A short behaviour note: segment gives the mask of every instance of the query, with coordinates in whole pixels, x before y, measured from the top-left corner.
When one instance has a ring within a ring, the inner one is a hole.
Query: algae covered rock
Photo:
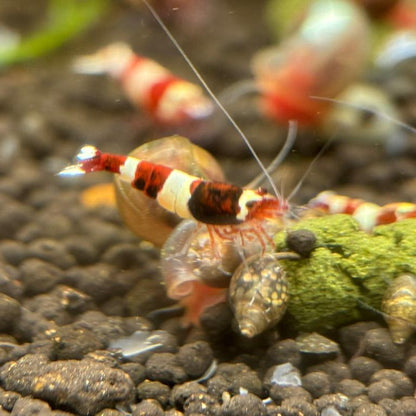
[[[347,215],[341,214],[301,220],[291,227],[290,231],[301,229],[307,229],[314,233],[317,239],[316,248],[307,259],[295,260],[280,260],[287,273],[290,300],[285,320],[293,329],[308,331],[319,330],[323,331],[332,329],[344,324],[363,318],[370,309],[380,310],[382,300],[389,285],[395,278],[404,273],[416,274],[416,221],[410,219],[395,223],[376,227],[372,234],[361,231],[354,219]],[[275,235],[276,251],[287,251],[285,239],[287,231],[283,231]]]

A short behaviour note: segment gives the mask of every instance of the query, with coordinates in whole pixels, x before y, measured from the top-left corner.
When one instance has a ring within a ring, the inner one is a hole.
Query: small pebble
[[[137,268],[142,267],[146,260],[146,257],[140,249],[137,244],[129,243],[120,243],[114,245],[110,247],[105,251],[101,257],[101,261],[109,264],[119,269],[124,269]]]
[[[396,401],[395,416],[415,416],[416,414],[416,397],[404,397],[397,402]]]
[[[301,355],[299,350],[299,346],[295,340],[291,339],[284,339],[286,340],[279,341],[269,347],[266,353],[265,364],[266,367],[270,367],[274,365],[282,364],[287,362],[291,364],[296,367],[299,367],[301,363]]]
[[[341,393],[351,398],[357,396],[364,394],[366,392],[366,388],[364,384],[357,380],[351,379],[343,379],[337,384],[336,391],[337,392]]]
[[[177,408],[182,409],[185,401],[192,395],[198,395],[202,393],[207,393],[207,388],[199,383],[193,382],[186,382],[179,385],[174,386],[172,390],[171,397],[171,401]]]
[[[368,331],[366,334],[362,344],[363,354],[375,359],[387,367],[393,368],[401,366],[405,357],[405,346],[394,344],[388,330],[384,328],[376,328]]]
[[[37,313],[46,319],[52,321],[58,325],[65,325],[69,324],[72,320],[71,316],[65,309],[65,307],[57,296],[51,293],[46,294],[41,294],[29,299],[24,303],[24,307],[25,307],[32,311]]]
[[[371,358],[362,356],[357,356],[359,357],[352,358],[349,363],[350,370],[353,377],[358,380],[365,384],[369,382],[373,374],[379,370],[383,368],[381,364],[375,360]]]
[[[103,346],[109,346],[110,341],[126,335],[123,318],[115,316],[111,316],[109,317],[104,315],[98,311],[90,310],[79,317],[79,320],[72,324],[72,328],[83,330],[89,330]]]
[[[47,238],[41,238],[33,241],[27,246],[28,252],[28,256],[40,259],[54,265],[59,268],[63,269],[67,269],[71,267],[76,265],[76,261],[74,257],[68,252],[64,244],[56,240],[51,239]]]
[[[2,240],[0,243],[0,254],[4,259],[8,263],[14,266],[19,265],[22,261],[28,257],[28,253],[26,245],[18,241],[12,240]]]
[[[316,371],[307,374],[302,377],[302,385],[312,396],[315,399],[325,394],[329,394],[331,391],[331,384],[329,376],[324,372],[320,371]]]
[[[258,376],[256,372],[252,370],[246,365],[242,363],[233,364],[229,363],[222,363],[218,365],[217,371],[216,375],[222,375],[228,382],[228,388],[231,393],[236,394],[240,394],[240,388],[244,388],[249,392],[258,396],[261,396],[263,390],[261,381]]]
[[[157,278],[147,279],[148,278],[139,280],[135,286],[130,290],[125,299],[127,311],[129,315],[145,316],[156,309],[163,308],[172,304],[172,301],[168,299],[164,286],[161,283]],[[158,272],[155,272],[155,276],[157,276]]]
[[[80,360],[89,352],[104,348],[104,345],[96,337],[93,332],[87,329],[81,329],[75,328],[70,325],[58,327],[52,338],[54,347],[55,354],[58,360]]]
[[[158,381],[145,380],[139,384],[136,389],[139,400],[151,399],[156,400],[165,408],[169,402],[171,393],[170,387]]]
[[[20,271],[14,267],[8,264],[4,264],[0,263],[0,292],[10,297],[17,299],[21,298],[23,294],[24,288],[21,281]],[[0,256],[1,259],[1,253]]]
[[[416,382],[416,354],[408,358],[408,359],[405,363],[404,367],[404,371],[407,375],[409,377],[415,382]]]
[[[378,371],[372,376],[370,381],[372,383],[386,379],[391,381],[397,387],[396,394],[398,398],[405,396],[412,396],[414,389],[413,382],[402,372],[397,370],[389,369],[383,369]]]
[[[232,388],[231,389],[230,383],[223,375],[219,375],[217,374],[210,378],[207,382],[208,393],[214,397],[218,400],[221,400],[223,392],[231,392]]]
[[[93,416],[125,416],[125,414],[115,409],[104,409],[100,411],[95,415]]]
[[[301,387],[292,387],[290,386],[286,387],[282,387],[277,385],[273,385],[270,390],[270,396],[276,403],[280,404],[283,400],[291,398],[296,398],[296,400],[309,402],[310,404],[312,401],[312,397],[308,391]]]
[[[131,414],[131,416],[164,416],[164,412],[160,405],[153,401],[149,400],[145,400],[134,406],[134,408]]]
[[[183,416],[183,413],[178,410],[174,409],[170,409],[165,412],[165,416]]]
[[[319,334],[314,332],[300,335],[296,339],[301,355],[306,359],[308,363],[319,362],[326,360],[333,359],[337,358],[340,354],[340,349],[338,344],[330,339]]]
[[[21,279],[24,286],[25,294],[31,296],[42,293],[48,292],[60,282],[62,278],[62,271],[56,266],[41,259],[31,258],[23,261],[20,268],[22,274]]]
[[[186,344],[181,347],[180,348],[177,354],[177,358],[180,363],[187,374],[191,379],[195,379],[203,375],[208,368],[211,364],[213,360],[213,353],[208,343],[204,341],[198,341],[191,344]]]
[[[29,397],[20,397],[15,403],[12,410],[11,415],[13,416],[34,415],[45,416],[51,414],[51,408],[48,403],[41,400],[36,399]]]
[[[163,383],[170,384],[176,384],[185,382],[188,378],[184,370],[180,364],[177,358],[174,354],[170,353],[155,353],[146,361],[146,374],[149,379],[159,381]]]
[[[98,257],[98,250],[84,237],[79,236],[75,235],[71,235],[62,241],[67,250],[76,260],[79,265],[86,265],[94,263]]]
[[[319,416],[318,411],[314,405],[306,401],[301,400],[297,397],[294,397],[283,400],[279,410],[283,415],[291,415],[314,416]]]
[[[228,332],[230,332],[233,318],[233,314],[227,302],[222,302],[210,307],[206,308],[203,312],[200,318],[200,323],[202,328],[207,332],[209,336],[214,338],[217,337],[221,338]]]
[[[90,297],[82,292],[75,289],[71,287],[63,285],[58,285],[53,291],[54,295],[58,298],[61,304],[65,310],[72,314],[80,314],[84,312],[89,308],[92,308],[92,302]]]
[[[380,328],[380,325],[374,322],[358,322],[356,323],[342,327],[339,332],[340,334],[340,342],[346,352],[350,357],[357,353],[361,348],[362,342],[368,330]]]
[[[351,405],[348,397],[340,393],[333,394],[328,394],[324,395],[317,399],[313,402],[319,411],[321,411],[326,408],[330,407],[334,407],[335,409],[343,414],[343,412],[350,412],[351,408]]]
[[[165,412],[165,416],[183,416],[183,413],[175,409],[170,409],[166,411]]]
[[[22,204],[11,198],[6,197],[4,194],[0,194],[0,206],[8,208],[0,210],[0,240],[5,239],[12,239],[20,228],[30,221],[33,215],[32,211],[29,207]]]
[[[382,407],[386,411],[388,415],[393,415],[395,414],[394,411],[397,406],[397,401],[390,398],[383,398],[385,399],[381,399],[377,404]]]
[[[20,303],[16,300],[0,292],[0,332],[6,332],[6,333],[14,327],[16,323],[19,319],[21,315],[21,308]]]
[[[381,380],[370,384],[368,387],[368,397],[372,402],[377,403],[381,400],[386,398],[395,399],[396,397],[396,388],[395,384],[391,381],[387,379],[381,379]]]
[[[228,403],[224,403],[222,407],[222,415],[225,416],[267,416],[267,411],[265,406],[260,398],[255,395],[248,393],[246,394],[233,396]]]
[[[218,416],[222,415],[220,406],[218,402],[213,397],[206,393],[199,393],[197,394],[192,394],[184,403],[184,412],[186,416]]]
[[[354,410],[361,406],[361,405],[371,403],[367,395],[368,394],[363,394],[354,397],[350,399],[350,405],[353,410]]]
[[[31,311],[22,307],[20,319],[16,323],[14,330],[16,335],[21,341],[26,342],[26,341],[31,342],[36,337],[43,336],[46,332],[53,333],[57,327],[56,324],[43,318],[40,314]]]
[[[145,380],[146,374],[145,368],[142,364],[138,363],[131,362],[127,362],[120,365],[120,369],[121,369],[129,375],[135,386],[139,385],[141,383]]]
[[[384,408],[378,405],[370,403],[366,404],[364,404],[360,406],[354,411],[353,416],[388,416],[388,415]]]
[[[8,411],[11,411],[15,403],[21,396],[17,393],[13,391],[7,391],[0,388],[0,408],[2,408]]]
[[[273,384],[278,385],[283,387],[288,386],[301,386],[301,375],[298,369],[289,363],[277,365],[272,367],[267,371],[263,381],[264,386],[269,389]]]
[[[115,277],[117,273],[116,269],[106,264],[101,263],[97,263],[93,265],[81,268],[75,267],[69,270],[65,273],[64,280],[65,284],[75,287],[92,298],[95,302],[101,302],[113,296],[118,294],[118,289],[115,283]]]
[[[316,243],[316,237],[314,233],[309,230],[303,229],[298,230],[289,232],[286,237],[286,244],[289,249],[297,253],[304,258],[309,257],[310,253],[314,250]]]
[[[325,373],[329,375],[331,381],[331,385],[335,386],[338,382],[344,379],[348,379],[352,378],[351,373],[349,367],[345,363],[338,361],[327,361],[320,364],[315,365],[308,368],[307,372],[323,371]]]

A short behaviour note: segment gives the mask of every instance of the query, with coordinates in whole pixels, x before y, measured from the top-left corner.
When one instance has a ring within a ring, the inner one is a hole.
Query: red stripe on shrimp
[[[267,218],[280,218],[288,210],[288,206],[262,189],[256,190],[245,189],[225,183],[206,181],[178,170],[131,157],[110,154],[101,152],[93,146],[84,146],[77,157],[78,164],[70,166],[62,171],[61,175],[72,175],[104,170],[120,174],[129,180],[134,188],[142,191],[148,196],[156,200],[163,208],[184,218],[192,219],[208,225],[235,225],[252,220],[263,220]]]
[[[147,111],[152,114],[158,114],[158,110],[159,104],[167,90],[174,84],[181,81],[177,78],[173,76],[167,76],[166,78],[159,81],[152,85],[148,92],[148,94],[144,102],[144,105]]]
[[[132,182],[132,186],[139,190],[144,192],[149,198],[155,199],[164,186],[166,180],[172,171],[172,169],[168,167],[160,165],[156,165],[150,162],[142,160],[138,164],[136,170],[134,178]]]

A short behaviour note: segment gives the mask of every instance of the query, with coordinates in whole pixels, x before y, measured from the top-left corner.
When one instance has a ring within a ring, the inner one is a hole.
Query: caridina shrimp
[[[212,101],[205,96],[201,87],[177,76],[155,61],[149,58],[134,53],[130,46],[122,42],[117,42],[106,46],[92,54],[78,57],[73,64],[73,69],[77,72],[87,74],[98,74],[105,73],[118,80],[124,92],[132,104],[143,110],[159,125],[172,128],[185,128],[209,117],[212,113],[214,107]]]
[[[280,262],[286,260],[297,261],[303,254],[293,252],[275,253],[273,236],[294,221],[294,210],[277,190],[267,169],[262,165],[245,136],[241,134],[258,162],[275,193],[269,193],[262,188],[244,188],[221,181],[212,181],[165,165],[131,156],[118,155],[104,152],[91,145],[84,146],[78,154],[75,164],[61,171],[60,175],[69,176],[104,171],[114,173],[133,188],[155,201],[164,209],[188,221],[180,224],[165,244],[162,255],[166,269],[177,274],[167,277],[168,294],[172,297],[183,300],[188,321],[197,322],[203,308],[225,298],[225,289],[230,288],[229,297],[241,334],[252,337],[275,325],[284,314],[289,297],[288,283],[285,271]],[[370,206],[364,202],[322,193],[306,207],[309,212],[321,211],[325,214],[335,212],[351,214],[369,232],[375,226],[409,219],[415,216],[416,208],[414,204],[397,203],[386,207]],[[396,324],[402,307],[394,309],[392,300],[403,294],[402,284],[399,288],[392,288],[392,295],[385,300],[386,309]],[[288,145],[281,153],[284,157],[293,143],[294,123],[291,123]],[[231,117],[203,81],[208,92],[227,117]],[[411,306],[407,314],[411,323],[415,308]],[[188,271],[193,268],[200,274],[189,277]],[[225,278],[221,282],[217,275],[222,273]],[[414,297],[411,293],[408,297],[414,302]],[[231,118],[237,130],[242,132]],[[224,261],[231,263],[226,267]]]

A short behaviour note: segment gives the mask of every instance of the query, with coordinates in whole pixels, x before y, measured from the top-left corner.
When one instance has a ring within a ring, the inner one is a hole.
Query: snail
[[[114,176],[117,205],[121,216],[126,225],[138,236],[160,247],[172,232],[174,228],[181,220],[177,215],[168,212],[155,201],[147,197],[141,192],[134,188],[120,176]],[[133,150],[129,155],[139,158],[177,168],[196,176],[219,181],[224,180],[222,171],[218,163],[208,152],[181,136],[170,136],[146,143]]]

